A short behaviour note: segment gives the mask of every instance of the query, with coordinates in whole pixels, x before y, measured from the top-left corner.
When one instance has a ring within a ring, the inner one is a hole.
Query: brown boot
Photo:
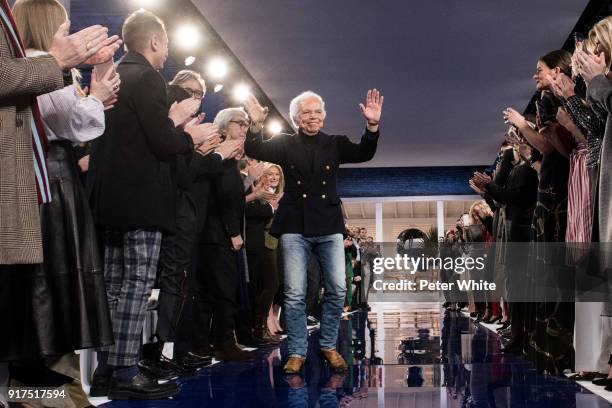
[[[238,346],[233,338],[217,346],[215,346],[215,359],[222,361],[229,361],[244,362],[255,361],[256,357],[254,353],[250,351],[246,351],[242,349]]]
[[[343,371],[347,370],[347,365],[345,361],[341,355],[334,349],[328,350],[320,350],[322,355],[328,362],[330,366],[333,370],[339,371]]]
[[[299,374],[303,365],[305,361],[305,357],[291,356],[288,360],[283,369],[284,373],[287,374]]]

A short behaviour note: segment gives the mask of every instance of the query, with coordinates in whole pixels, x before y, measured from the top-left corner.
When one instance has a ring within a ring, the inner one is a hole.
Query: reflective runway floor
[[[181,379],[181,393],[175,398],[162,401],[113,401],[101,406],[110,408],[165,407],[169,408],[188,407],[320,407],[451,408],[476,407],[480,408],[507,407],[527,408],[540,407],[563,408],[567,407],[588,408],[612,407],[609,402],[570,380],[537,374],[523,357],[501,354],[499,337],[484,326],[476,325],[469,318],[454,312],[442,313],[438,303],[371,303],[371,311],[356,312],[342,320],[338,348],[349,364],[349,371],[343,375],[333,374],[317,355],[317,331],[313,330],[309,340],[309,354],[303,376],[286,377],[282,374],[281,356],[286,357],[285,344],[279,348],[259,350],[259,360],[253,364],[221,363],[202,370],[192,378]]]

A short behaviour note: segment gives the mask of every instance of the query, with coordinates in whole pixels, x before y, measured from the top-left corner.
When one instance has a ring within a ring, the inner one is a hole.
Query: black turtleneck
[[[320,138],[320,134],[318,133],[315,135],[308,135],[304,133],[302,129],[299,129],[299,136],[300,140],[305,147],[308,158],[309,166],[309,170],[310,174],[314,174],[314,166],[315,152],[318,142]]]

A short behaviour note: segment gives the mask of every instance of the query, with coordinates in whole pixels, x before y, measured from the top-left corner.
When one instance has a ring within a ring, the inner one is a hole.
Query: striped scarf
[[[37,194],[39,203],[47,203],[51,201],[51,195],[45,158],[47,147],[47,141],[36,97],[33,97],[31,107],[32,114],[31,119],[31,126],[34,166],[35,168]],[[16,24],[9,6],[7,0],[0,0],[0,17],[5,30],[14,50],[16,57],[21,58],[25,58],[25,49],[18,33]]]

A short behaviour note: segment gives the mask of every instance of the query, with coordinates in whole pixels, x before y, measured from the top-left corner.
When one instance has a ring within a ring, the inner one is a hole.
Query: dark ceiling
[[[513,106],[520,110],[526,106],[534,91],[531,77],[539,56],[563,45],[588,1],[584,0],[492,1],[488,0],[423,2],[388,0],[383,1],[347,0],[265,0],[249,1],[227,0],[192,0],[202,13],[286,118],[290,99],[301,91],[310,89],[321,94],[326,101],[328,114],[326,132],[347,134],[356,140],[362,132],[363,123],[358,108],[368,88],[379,87],[385,96],[382,135],[377,156],[365,166],[379,167],[479,165],[491,163],[505,130],[501,117],[502,108]]]

